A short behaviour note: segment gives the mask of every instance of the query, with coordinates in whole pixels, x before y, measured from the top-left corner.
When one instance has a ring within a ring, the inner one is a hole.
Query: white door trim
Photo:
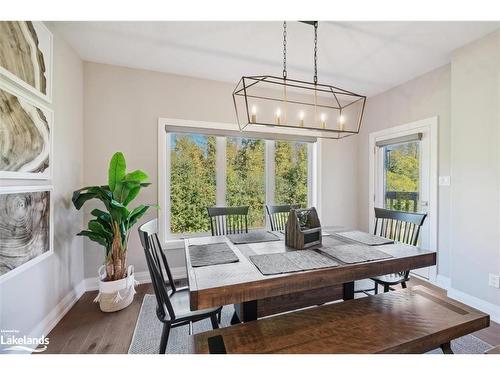
[[[430,135],[430,178],[430,185],[428,215],[430,234],[430,248],[438,251],[437,233],[438,225],[438,118],[437,116],[373,132],[369,134],[369,195],[368,199],[369,203],[369,224],[370,232],[373,232],[375,219],[374,216],[374,201],[376,184],[375,177],[375,170],[376,166],[375,153],[376,142],[397,137],[411,134],[420,131],[424,131]],[[437,265],[430,268],[430,280],[435,282],[437,275]]]

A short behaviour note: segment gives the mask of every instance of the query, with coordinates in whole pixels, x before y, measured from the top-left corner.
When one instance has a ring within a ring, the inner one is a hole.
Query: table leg
[[[235,305],[235,312],[231,320],[232,325],[250,321],[257,320],[257,299],[252,301],[247,301],[237,305]]]
[[[454,354],[451,348],[451,346],[450,342],[446,342],[448,343],[445,343],[440,346],[443,352],[443,354]]]
[[[346,283],[343,284],[343,299],[346,300],[354,299],[354,281]]]

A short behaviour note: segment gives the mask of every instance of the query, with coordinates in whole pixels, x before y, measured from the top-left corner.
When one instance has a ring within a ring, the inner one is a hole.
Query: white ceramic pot
[[[106,278],[105,266],[103,265],[98,269],[99,281],[99,293],[93,302],[99,302],[100,309],[104,312],[112,312],[121,310],[128,306],[132,303],[135,293],[135,285],[136,283],[134,275],[134,270],[133,266],[129,266],[127,270],[127,277],[120,280],[112,281],[104,281]]]

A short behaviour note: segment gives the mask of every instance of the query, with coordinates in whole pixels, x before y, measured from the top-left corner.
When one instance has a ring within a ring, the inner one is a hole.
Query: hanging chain
[[[318,79],[317,74],[317,33],[318,23],[317,20],[314,24],[314,74],[313,81],[314,79],[314,84],[317,84]]]
[[[283,23],[283,78],[286,79],[287,77],[286,62],[287,42],[286,38],[287,36],[287,25],[285,20]]]

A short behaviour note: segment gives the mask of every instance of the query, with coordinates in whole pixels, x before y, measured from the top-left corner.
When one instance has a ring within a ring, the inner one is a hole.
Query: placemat
[[[322,240],[322,245],[328,247],[343,245],[352,243],[353,242],[349,240],[346,238],[340,237],[336,237],[333,235],[329,235],[331,236],[323,237]]]
[[[193,245],[189,246],[189,253],[192,267],[200,267],[221,264],[232,263],[240,261],[237,256],[225,241],[224,243],[219,243],[203,245]]]
[[[341,261],[345,263],[351,264],[383,259],[392,258],[393,256],[372,247],[364,245],[350,244],[343,245],[328,247],[324,247],[317,249],[320,251]]]
[[[355,230],[354,231],[340,232],[335,233],[342,237],[344,237],[370,246],[374,246],[394,243],[394,241],[386,238],[359,231]]]
[[[271,275],[285,273],[296,272],[322,268],[339,266],[339,263],[330,258],[320,254],[318,252],[311,250],[298,250],[284,253],[265,254],[250,256],[250,259],[263,275]]]
[[[252,232],[239,234],[231,234],[227,236],[233,244],[241,244],[254,243],[263,242],[278,241],[281,239],[276,235],[266,231],[256,231]]]

